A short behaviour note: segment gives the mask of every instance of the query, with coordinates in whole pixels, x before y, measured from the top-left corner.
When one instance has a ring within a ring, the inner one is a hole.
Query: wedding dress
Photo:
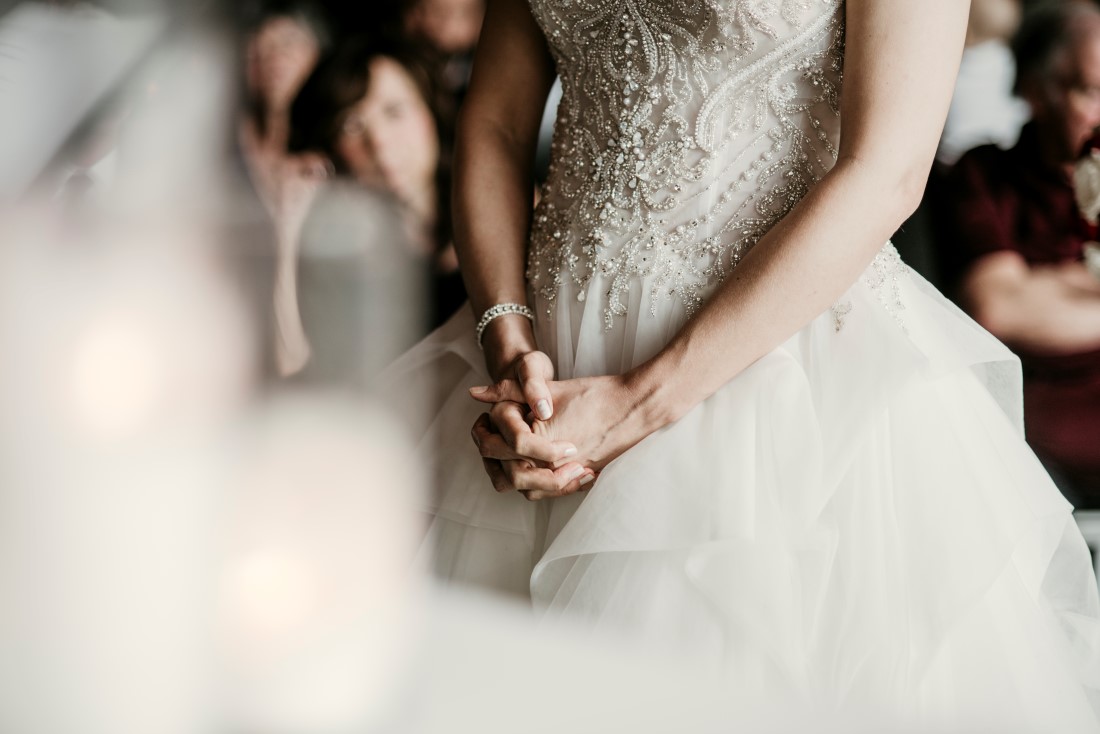
[[[1087,550],[1065,502],[1022,439],[1020,367],[1013,355],[907,267],[888,242],[864,274],[835,305],[677,422],[653,434],[610,464],[586,493],[538,504],[493,490],[469,435],[481,407],[465,389],[489,382],[467,308],[397,362],[388,389],[413,415],[423,408],[422,449],[439,471],[429,536],[432,569],[440,579],[529,596],[538,616],[569,618],[661,648],[697,655],[742,688],[839,706],[861,701],[920,726],[998,731],[1091,732],[1100,730],[1100,606]],[[532,0],[533,13],[548,39],[563,85],[548,182],[534,214],[527,273],[538,342],[564,378],[623,372],[655,355],[729,274],[743,254],[796,204],[836,161],[844,45],[843,0]]]

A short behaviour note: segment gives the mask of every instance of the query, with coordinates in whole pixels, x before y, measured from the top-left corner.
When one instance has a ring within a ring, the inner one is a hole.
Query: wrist
[[[691,407],[684,398],[677,377],[682,373],[674,363],[655,359],[642,364],[623,375],[623,383],[629,394],[635,418],[642,426],[646,433],[650,433],[674,422],[687,413]]]
[[[509,369],[522,355],[538,350],[531,323],[526,317],[518,314],[506,314],[495,319],[487,325],[482,335],[482,345],[484,350],[486,366],[491,377],[495,380],[501,379]]]

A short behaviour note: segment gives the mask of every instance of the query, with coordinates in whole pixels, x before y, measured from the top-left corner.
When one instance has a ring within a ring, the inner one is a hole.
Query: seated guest
[[[440,81],[446,91],[460,98],[468,84],[473,52],[479,38],[485,11],[485,0],[408,0],[404,15],[406,33],[409,38],[424,45],[439,58]]]
[[[405,13],[406,30],[412,37],[425,41],[441,53],[452,55],[469,53],[476,45],[479,37],[485,11],[485,0],[408,0]]]
[[[442,323],[465,299],[450,236],[448,172],[441,166],[438,127],[429,106],[428,79],[405,49],[398,44],[382,41],[350,43],[322,61],[303,87],[292,108],[291,150],[316,151],[328,157],[337,175],[349,177],[365,187],[389,191],[402,206],[411,241],[416,243],[432,272],[433,324]]]
[[[1077,205],[1072,180],[1075,161],[1100,123],[1100,10],[1089,1],[1044,4],[1028,13],[1012,45],[1017,65],[1016,92],[1029,103],[1033,117],[1011,151],[988,145],[969,151],[952,170],[939,198],[944,229],[942,259],[954,281],[957,298],[976,320],[1020,354],[1025,372],[1025,425],[1031,445],[1061,482],[1070,500],[1092,506],[1100,505],[1100,283],[1087,272],[1082,261],[1087,229]]]
[[[285,376],[298,371],[308,359],[309,349],[297,313],[295,281],[298,239],[304,215],[325,172],[320,159],[288,155],[289,112],[292,101],[329,43],[328,25],[319,7],[307,0],[266,0],[246,11],[244,42],[244,75],[245,107],[238,131],[241,154],[253,188],[272,220],[275,244],[274,321],[274,355],[276,372]]]
[[[414,44],[430,78],[433,95],[431,103],[440,127],[441,157],[445,168],[450,166],[458,112],[469,84],[474,54],[479,37],[485,12],[485,0],[403,0],[403,21],[405,37]]]
[[[287,172],[287,144],[289,133],[289,110],[297,92],[316,64],[319,57],[329,44],[329,30],[319,8],[312,3],[300,0],[261,3],[246,21],[244,52],[244,75],[245,109],[239,128],[239,140],[251,178],[268,209],[276,209],[283,177]]]

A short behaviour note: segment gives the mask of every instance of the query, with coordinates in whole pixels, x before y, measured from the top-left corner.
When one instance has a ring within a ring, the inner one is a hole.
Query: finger
[[[476,446],[480,449],[482,442],[490,435],[494,433],[490,417],[488,413],[482,413],[475,422],[471,430],[471,436]]]
[[[479,416],[471,430],[471,436],[483,459],[490,459],[499,461],[508,460],[525,460],[529,458],[517,454],[505,440],[504,436],[492,425],[489,414],[484,413]],[[557,463],[567,461],[564,455],[569,449],[575,454],[576,450],[570,446],[561,447],[560,454],[562,458],[556,459]]]
[[[523,406],[514,402],[502,402],[494,405],[490,412],[491,422],[515,456],[548,463],[556,463],[577,455],[577,448],[569,442],[555,441],[545,436],[536,434],[524,418]],[[490,448],[496,448],[494,443]]]
[[[526,499],[533,501],[566,496],[589,488],[597,475],[589,469],[578,478],[564,484],[560,489],[552,490],[520,490]]]
[[[517,378],[523,394],[523,401],[528,405],[538,418],[545,421],[550,419],[553,414],[553,406],[551,394],[547,382],[548,376],[543,368],[542,363],[530,360],[523,360],[517,367]]]
[[[482,458],[502,461],[509,460],[520,460],[534,462],[538,465],[554,469],[558,468],[566,463],[577,454],[577,450],[570,445],[559,443],[551,444],[550,450],[556,452],[559,458],[553,459],[542,459],[524,455],[518,453],[507,443],[502,435],[498,433],[481,433],[478,442],[478,448]]]
[[[505,473],[501,462],[486,459],[482,461],[486,472],[489,476],[495,490],[499,493],[503,493],[508,491],[512,491],[514,487],[508,479]]]
[[[498,433],[482,434],[478,445],[479,451],[483,459],[491,459],[500,461],[511,460],[524,460],[527,458],[516,453],[507,443],[502,435]]]
[[[487,413],[483,413],[479,416],[471,430],[471,436],[483,459],[500,461],[507,460],[527,460],[526,458],[515,453],[505,441],[503,436],[494,428]]]
[[[525,491],[528,498],[533,500],[561,496],[572,493],[591,482],[595,474],[592,470],[575,463],[567,465],[557,470],[524,465],[520,462],[503,462],[502,466],[510,484],[518,490]]]
[[[488,403],[495,403],[505,401],[525,402],[523,392],[517,381],[510,379],[504,379],[494,385],[473,387],[469,388],[469,394],[476,400]]]

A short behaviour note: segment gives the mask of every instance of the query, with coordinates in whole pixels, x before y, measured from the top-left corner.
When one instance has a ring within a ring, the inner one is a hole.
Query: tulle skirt
[[[467,308],[399,360],[389,371],[387,391],[418,424],[422,455],[431,457],[437,478],[424,554],[434,574],[443,580],[529,597],[539,618],[577,620],[595,634],[629,635],[643,645],[693,656],[739,690],[836,710],[864,707],[925,731],[1100,732],[1100,607],[1089,554],[1066,503],[1024,441],[1020,418],[1020,377],[1015,357],[905,265],[886,269],[879,260],[839,303],[743,372],[680,420],[650,436],[610,464],[586,493],[538,504],[492,490],[469,432],[481,409],[465,389],[488,382]],[[687,318],[672,305],[651,311],[644,286],[610,331],[604,324],[597,278],[583,299],[564,285],[551,319],[540,302],[537,336],[563,377],[623,371],[653,355]]]

